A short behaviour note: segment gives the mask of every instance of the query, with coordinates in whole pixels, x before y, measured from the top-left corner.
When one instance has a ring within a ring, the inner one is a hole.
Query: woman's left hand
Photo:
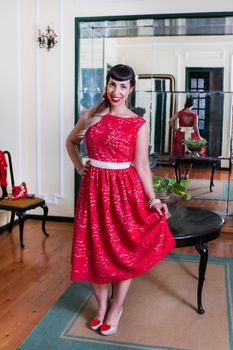
[[[84,176],[87,174],[91,165],[90,162],[90,160],[87,160],[84,166],[83,166],[79,169],[77,171],[79,175],[83,177]]]
[[[165,214],[166,216],[168,213],[168,209],[166,204],[164,203],[156,203],[151,206],[151,210],[156,211],[161,217]]]

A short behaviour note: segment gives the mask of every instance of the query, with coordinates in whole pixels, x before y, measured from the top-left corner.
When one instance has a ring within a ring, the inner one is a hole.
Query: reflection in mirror
[[[77,110],[82,110],[93,106],[101,100],[105,76],[109,65],[113,65],[119,62],[126,62],[133,67],[139,76],[146,75],[151,76],[151,72],[175,76],[177,97],[176,106],[178,110],[182,108],[186,97],[183,92],[191,93],[197,102],[195,108],[199,118],[200,135],[208,140],[207,156],[225,156],[226,139],[223,130],[229,130],[229,107],[223,98],[223,90],[228,91],[230,87],[223,83],[223,76],[228,74],[230,70],[226,63],[222,63],[226,68],[216,67],[205,68],[208,61],[222,62],[221,52],[213,52],[213,41],[212,36],[217,34],[221,38],[222,46],[221,50],[225,50],[229,43],[232,26],[232,17],[217,17],[213,18],[187,18],[159,19],[117,20],[89,22],[80,22],[80,45],[78,78],[79,89]],[[166,123],[161,133],[166,135],[166,141],[162,143],[159,136],[151,146],[152,151],[167,154],[172,147],[167,140],[171,132]],[[139,95],[144,96],[147,100],[151,98],[145,92],[150,90],[142,88],[139,77],[137,91]],[[153,90],[159,100],[158,94],[165,95],[158,86]],[[150,128],[151,141],[153,138],[154,128]],[[149,115],[144,116],[150,120],[150,125],[154,122]],[[198,68],[189,64],[197,61]],[[224,57],[225,62],[230,57]],[[159,122],[154,126],[159,128]],[[142,74],[147,70],[149,74]],[[136,106],[134,102],[131,107]],[[170,41],[170,37],[175,38]],[[203,48],[199,47],[202,43]]]
[[[76,19],[76,41],[77,45],[76,70],[76,117],[88,108],[92,107],[101,100],[105,84],[106,73],[110,66],[123,62],[132,66],[138,76],[136,90],[129,102],[129,107],[148,121],[150,142],[149,153],[156,156],[156,165],[152,170],[154,174],[175,177],[174,159],[170,158],[174,134],[168,123],[170,118],[178,111],[183,109],[187,96],[192,96],[195,101],[192,111],[198,115],[198,124],[201,136],[207,140],[205,156],[207,160],[192,165],[189,176],[193,198],[188,204],[210,208],[224,215],[233,215],[233,205],[231,168],[232,154],[232,83],[231,74],[233,67],[231,46],[233,31],[233,14],[210,14],[203,15],[187,14],[164,16],[143,16],[114,19],[110,18],[92,20],[94,19]],[[210,182],[212,170],[214,170],[212,192],[210,192]],[[164,157],[169,160],[163,162]],[[172,83],[168,80],[172,77]]]

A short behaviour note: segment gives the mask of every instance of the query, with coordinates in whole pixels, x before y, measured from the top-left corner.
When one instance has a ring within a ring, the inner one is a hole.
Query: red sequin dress
[[[91,166],[87,175],[83,176],[78,196],[75,219],[72,252],[72,268],[71,277],[72,281],[85,280],[101,284],[112,283],[128,279],[144,273],[172,250],[176,245],[164,215],[161,219],[157,213],[147,209],[147,202],[142,185],[133,165],[126,169],[107,169]],[[99,161],[119,163],[124,162],[132,162],[136,137],[140,128],[146,121],[141,117],[135,117],[125,118],[106,114],[100,121],[89,128],[86,135],[86,141],[88,157]]]
[[[174,133],[174,137],[172,151],[172,155],[184,155],[186,150],[183,141],[190,138],[194,140],[198,140],[200,139],[193,127],[194,124],[197,118],[197,114],[193,112],[189,112],[181,110],[178,114],[179,126],[178,130]],[[198,152],[200,156],[206,153],[206,147],[204,147],[202,151]],[[188,116],[192,118],[187,122],[185,121],[184,116]]]

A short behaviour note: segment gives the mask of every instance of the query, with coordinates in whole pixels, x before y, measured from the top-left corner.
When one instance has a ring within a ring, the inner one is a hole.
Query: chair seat
[[[20,211],[24,211],[32,209],[37,206],[45,204],[45,200],[41,198],[37,197],[33,197],[35,198],[25,198],[16,200],[4,199],[0,200],[0,210]]]
[[[44,199],[37,197],[31,198],[31,196],[20,199],[15,200],[7,199],[8,193],[7,189],[7,185],[9,186],[7,175],[7,171],[9,168],[9,176],[11,184],[12,190],[13,191],[15,183],[14,180],[13,168],[11,155],[9,151],[0,151],[0,159],[3,165],[0,169],[1,173],[1,178],[0,186],[2,190],[2,198],[0,198],[0,210],[10,211],[11,215],[10,222],[8,228],[11,233],[15,222],[15,215],[17,215],[19,224],[20,246],[22,248],[24,248],[23,234],[24,226],[24,222],[27,217],[27,211],[37,208],[41,208],[43,210],[42,225],[42,230],[45,236],[50,236],[46,231],[45,225],[48,213],[48,207]],[[22,186],[24,184],[23,188],[26,189],[23,193],[27,193],[26,182],[23,182],[20,186],[15,186],[20,188],[22,194]]]

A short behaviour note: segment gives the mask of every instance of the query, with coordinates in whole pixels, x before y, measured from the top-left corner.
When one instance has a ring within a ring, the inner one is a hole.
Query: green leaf
[[[191,195],[188,193],[187,188],[190,182],[189,180],[183,179],[179,182],[178,181],[177,183],[175,178],[165,178],[157,176],[153,176],[153,187],[155,192],[166,191],[170,193],[173,193],[179,196],[183,199],[191,199]]]

